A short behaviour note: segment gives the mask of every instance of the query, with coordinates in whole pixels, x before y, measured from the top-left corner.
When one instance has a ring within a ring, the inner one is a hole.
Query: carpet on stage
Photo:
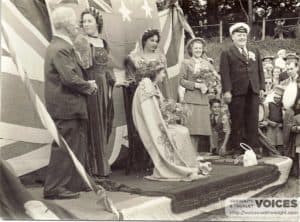
[[[215,163],[210,176],[196,181],[186,182],[173,182],[153,181],[144,179],[145,174],[139,173],[133,173],[129,175],[125,175],[124,171],[114,171],[110,179],[108,180],[99,180],[98,182],[108,190],[126,192],[148,196],[166,196],[172,199],[171,205],[173,213],[180,213],[199,208],[235,195],[244,193],[248,191],[258,189],[275,181],[279,178],[280,173],[277,167],[273,165],[264,164],[260,164],[256,166],[246,167],[235,165]]]

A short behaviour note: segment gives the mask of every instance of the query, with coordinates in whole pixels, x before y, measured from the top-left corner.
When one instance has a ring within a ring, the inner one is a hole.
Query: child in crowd
[[[229,118],[228,114],[224,111],[222,111],[222,105],[220,100],[218,99],[211,99],[210,102],[211,111],[210,118],[212,129],[211,143],[212,153],[214,154],[218,154],[222,156],[226,155],[226,148],[228,141],[230,133],[230,127]]]
[[[271,78],[272,80],[273,74],[273,68],[274,68],[272,63],[265,63],[263,66],[265,78]]]
[[[262,60],[263,65],[268,64],[272,64],[273,65],[274,56],[265,56]]]
[[[282,97],[284,90],[282,87],[278,86],[277,85],[274,89],[274,94],[273,101],[266,104],[265,110],[268,125],[267,123],[266,135],[272,145],[276,147],[278,151],[282,151],[283,143],[283,136],[282,132],[283,122],[283,112]]]
[[[265,91],[267,94],[271,92],[273,88],[273,82],[272,78],[268,77],[269,78],[265,78]]]

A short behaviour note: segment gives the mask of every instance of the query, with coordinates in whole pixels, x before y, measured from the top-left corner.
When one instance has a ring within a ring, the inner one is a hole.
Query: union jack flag
[[[43,73],[44,55],[52,35],[51,22],[51,10],[54,4],[65,5],[74,7],[78,14],[87,7],[92,6],[102,11],[104,23],[103,36],[110,46],[115,66],[115,73],[117,78],[121,78],[124,73],[122,64],[125,57],[135,46],[138,39],[147,28],[157,28],[161,30],[161,47],[167,56],[168,72],[173,92],[173,98],[177,96],[179,66],[184,56],[184,29],[191,32],[190,28],[185,21],[181,10],[176,3],[169,8],[158,12],[155,1],[149,0],[30,0],[23,1],[14,0],[3,0],[2,5],[2,26],[6,31],[11,42],[14,47],[16,55],[28,77],[32,86],[32,93],[36,95],[30,95],[24,84],[21,80],[20,75],[12,57],[6,41],[1,33],[2,52],[1,59],[1,82],[0,101],[1,105],[0,122],[0,151],[1,157],[9,162],[14,168],[18,176],[26,175],[48,165],[50,153],[50,144],[53,138],[48,126],[45,130],[45,120],[41,120],[39,112],[30,100],[30,96],[36,96],[43,102],[43,87],[44,77]],[[122,147],[127,147],[127,131],[124,110],[122,90],[116,89],[113,94],[115,110],[114,130],[110,139],[108,152],[110,165],[116,160]]]

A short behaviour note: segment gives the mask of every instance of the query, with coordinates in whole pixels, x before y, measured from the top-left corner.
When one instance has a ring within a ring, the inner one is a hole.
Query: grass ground
[[[263,41],[249,41],[249,45],[253,46],[259,49],[260,52],[262,56],[271,55],[276,56],[277,51],[280,49],[286,49],[288,53],[289,52],[296,52],[300,53],[300,38],[294,39],[285,39],[283,40],[275,39],[268,37]],[[228,38],[223,41],[223,43],[216,43],[217,39],[208,40],[207,46],[206,49],[208,57],[209,57],[213,58],[215,62],[214,64],[217,70],[219,70],[219,63],[220,57],[222,50],[228,48],[232,43],[231,39]]]

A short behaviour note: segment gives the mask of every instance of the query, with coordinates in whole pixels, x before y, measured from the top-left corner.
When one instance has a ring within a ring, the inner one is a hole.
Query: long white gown
[[[159,106],[160,101],[163,97],[157,86],[153,84],[149,78],[144,78],[139,84],[133,100],[132,109],[133,121],[145,147],[151,158],[154,164],[153,174],[145,178],[154,180],[181,181],[190,181],[199,179],[206,176],[199,174],[199,164],[197,161],[197,153],[191,142],[188,129],[186,127],[179,125],[167,125],[163,119]]]

